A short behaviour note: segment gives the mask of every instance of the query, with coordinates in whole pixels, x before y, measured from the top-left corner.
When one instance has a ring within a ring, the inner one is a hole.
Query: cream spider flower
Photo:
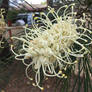
[[[12,46],[11,48],[12,52],[17,56],[14,57],[18,60],[22,60],[25,65],[27,66],[26,70],[26,74],[29,79],[31,80],[31,79],[28,74],[28,70],[32,65],[36,72],[35,79],[36,83],[36,87],[37,86],[42,89],[44,89],[43,88],[39,86],[40,80],[40,69],[42,69],[44,76],[49,76],[51,77],[56,76],[60,78],[67,78],[67,77],[62,71],[62,70],[66,70],[66,66],[67,68],[69,64],[70,65],[77,63],[77,61],[72,59],[73,56],[75,58],[82,57],[90,51],[85,46],[91,44],[91,37],[87,34],[91,34],[92,32],[84,27],[85,21],[86,23],[85,14],[83,14],[84,17],[80,19],[77,19],[76,16],[76,12],[74,12],[74,8],[75,4],[71,4],[71,5],[68,6],[68,5],[63,6],[57,10],[57,12],[52,8],[49,7],[49,11],[47,14],[43,13],[41,13],[41,15],[39,18],[38,22],[42,22],[40,23],[44,24],[38,27],[37,25],[33,25],[34,28],[33,29],[27,28],[25,26],[25,36],[19,38],[17,37],[12,37],[19,40],[23,42],[22,47],[22,49],[23,53],[18,54],[14,52]],[[30,64],[28,64],[23,60],[31,58]],[[54,18],[51,21],[49,17],[50,16]],[[60,69],[58,70],[60,71],[56,71],[56,68]],[[19,57],[24,56],[21,58]],[[43,17],[44,15],[44,19]]]
[[[2,36],[2,34],[3,34],[5,30],[3,29],[6,25],[4,18],[4,15],[3,14],[5,13],[5,9],[3,8],[1,8],[0,11],[0,36]],[[2,42],[3,38],[4,37],[0,37],[0,48],[4,48],[1,46],[4,42]]]

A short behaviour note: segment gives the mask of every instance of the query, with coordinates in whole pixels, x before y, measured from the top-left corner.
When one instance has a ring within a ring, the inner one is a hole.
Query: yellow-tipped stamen
[[[63,77],[66,79],[67,77],[68,76]]]
[[[43,92],[44,88],[43,87],[40,88]]]
[[[62,73],[61,69],[58,73],[58,74],[62,74]]]
[[[35,87],[36,87],[36,84],[34,83],[31,84]]]

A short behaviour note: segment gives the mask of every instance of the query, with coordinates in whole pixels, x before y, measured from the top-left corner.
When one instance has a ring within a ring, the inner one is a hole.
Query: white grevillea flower
[[[4,18],[4,15],[3,14],[5,13],[5,9],[3,8],[1,8],[0,11],[0,48],[4,48],[1,46],[4,42],[2,42],[3,38],[2,36],[5,30],[3,29],[6,25]]]
[[[23,42],[22,46],[21,50],[22,48],[23,53],[18,54],[13,51],[12,46],[11,48],[13,53],[17,56],[14,57],[19,60],[22,60],[25,65],[27,66],[26,70],[26,74],[29,79],[31,80],[31,78],[29,76],[27,70],[28,72],[29,67],[33,65],[33,67],[36,71],[36,77],[35,75],[36,84],[38,87],[42,89],[43,88],[39,86],[40,80],[40,69],[42,69],[44,75],[47,76],[53,77],[54,76],[61,77],[59,78],[67,77],[66,75],[62,73],[62,70],[66,68],[69,65],[77,63],[75,62],[77,61],[71,58],[73,57],[77,58],[79,57],[83,57],[86,53],[87,55],[88,50],[85,46],[91,44],[91,37],[87,34],[91,34],[92,32],[84,27],[85,22],[86,22],[85,18],[85,14],[83,14],[84,17],[80,19],[77,19],[76,16],[76,12],[74,12],[74,5],[76,4],[70,4],[72,5],[67,5],[63,6],[57,10],[57,12],[52,8],[49,7],[49,11],[47,14],[43,13],[41,13],[41,15],[38,21],[39,22],[43,23],[43,25],[38,27],[37,25],[33,25],[34,28],[33,29],[25,28],[25,36],[19,38],[17,37],[12,37],[19,40]],[[28,64],[23,60],[31,58],[30,64]],[[55,19],[51,20],[50,20],[49,16],[53,17]],[[56,72],[56,68],[60,69]],[[21,56],[23,56],[23,58],[18,58]],[[44,16],[45,18],[42,17]],[[28,33],[27,31],[28,29]]]

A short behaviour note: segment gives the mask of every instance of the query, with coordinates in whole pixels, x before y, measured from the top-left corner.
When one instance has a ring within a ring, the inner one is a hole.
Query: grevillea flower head
[[[5,30],[2,28],[6,26],[6,25],[3,14],[5,13],[5,9],[3,8],[1,8],[0,11],[0,48],[2,48],[1,44],[4,43],[2,41],[3,39],[2,34],[3,34]]]
[[[43,13],[41,13],[41,15],[39,18],[38,22],[44,24],[38,27],[37,25],[33,25],[33,29],[32,29],[25,27],[25,36],[19,38],[17,37],[12,37],[19,40],[23,42],[22,46],[21,50],[22,48],[23,53],[18,54],[14,52],[13,48],[11,48],[13,53],[17,56],[14,57],[19,60],[22,60],[25,65],[27,66],[26,70],[26,74],[29,79],[31,80],[31,79],[28,74],[28,70],[30,66],[34,66],[32,67],[36,70],[35,81],[36,79],[36,84],[38,87],[42,89],[43,88],[39,86],[40,80],[40,69],[42,69],[44,76],[48,76],[51,77],[56,76],[60,78],[67,77],[62,71],[63,70],[65,70],[68,65],[74,65],[77,61],[73,59],[72,58],[72,57],[77,58],[82,57],[90,51],[85,46],[91,44],[91,37],[87,34],[91,34],[92,32],[86,28],[84,27],[85,21],[86,23],[85,14],[83,14],[83,18],[78,19],[77,20],[76,15],[78,13],[74,12],[74,8],[75,4],[70,4],[72,5],[67,5],[63,6],[57,10],[57,13],[53,8],[49,7],[48,11],[49,10],[47,14]],[[30,64],[28,64],[23,60],[31,58]],[[49,19],[51,18],[48,16],[53,16],[53,19]],[[60,71],[56,71],[56,68],[60,69],[58,70]],[[21,56],[23,56],[23,58],[18,58]]]

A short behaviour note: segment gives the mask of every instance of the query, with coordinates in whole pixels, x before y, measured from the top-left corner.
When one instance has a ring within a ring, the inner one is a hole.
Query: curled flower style
[[[66,67],[68,67],[68,65],[73,65],[78,62],[75,60],[77,59],[72,59],[72,57],[77,58],[82,57],[90,51],[85,47],[90,44],[92,39],[90,35],[92,32],[86,28],[85,27],[84,25],[86,21],[85,16],[85,14],[83,14],[83,18],[78,19],[77,20],[76,15],[78,13],[74,12],[74,8],[75,4],[70,4],[72,5],[67,5],[63,6],[57,10],[57,13],[53,8],[49,7],[48,10],[49,10],[47,14],[43,13],[41,13],[41,15],[39,18],[38,22],[44,24],[38,27],[37,25],[33,25],[33,29],[32,29],[25,27],[25,36],[18,38],[19,37],[14,37],[12,38],[17,39],[23,42],[21,50],[23,51],[19,54],[15,53],[12,47],[11,48],[12,52],[15,54],[15,58],[18,60],[22,60],[25,65],[27,66],[26,70],[26,74],[29,79],[31,80],[31,79],[28,74],[28,70],[32,65],[35,70],[36,72],[35,78],[36,84],[39,88],[43,89],[43,88],[39,86],[40,80],[40,69],[42,69],[44,76],[49,76],[51,77],[56,76],[60,78],[67,78],[67,77],[62,71],[62,70],[66,70]],[[28,59],[31,58],[30,64],[27,64],[24,59]],[[58,68],[59,70],[57,71],[56,69]],[[54,19],[49,19],[52,18]]]

